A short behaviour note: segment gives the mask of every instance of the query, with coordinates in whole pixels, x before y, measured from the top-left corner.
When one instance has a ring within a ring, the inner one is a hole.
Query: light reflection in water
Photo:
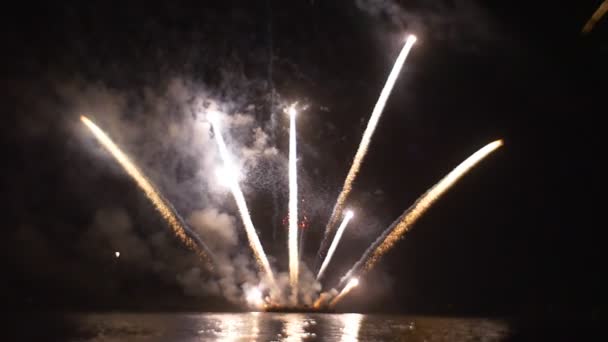
[[[251,333],[250,336],[251,340],[257,340],[259,336],[260,331],[259,330],[259,319],[260,312],[251,312],[250,315],[250,319],[252,323]]]
[[[42,334],[50,334],[46,340],[64,340],[88,342],[105,341],[157,342],[172,341],[176,342],[253,341],[289,341],[294,340],[307,342],[320,341],[334,342],[339,341],[378,341],[397,340],[417,342],[430,341],[505,341],[513,334],[508,322],[500,320],[453,318],[345,314],[300,314],[254,313],[221,314],[215,313],[94,313],[65,315],[59,323],[71,323],[76,331],[67,331],[65,336],[53,335],[58,333],[53,326],[43,326],[42,330],[30,336],[27,328],[21,333],[24,341],[35,340]]]
[[[289,314],[281,316],[281,320],[284,324],[282,333],[279,337],[279,341],[284,341],[288,342],[295,341],[301,341],[307,338],[313,337],[315,335],[305,331],[305,326],[317,323],[311,318],[307,318],[303,315],[299,314]]]
[[[343,323],[342,334],[340,341],[343,342],[355,342],[359,341],[359,331],[363,315],[354,313],[349,314],[344,314],[340,315],[340,319],[341,319]]]
[[[250,341],[254,341],[258,339],[260,334],[259,327],[259,312],[252,312],[244,316],[241,314],[222,314],[214,315],[208,318],[211,322],[208,321],[204,322],[204,328],[198,331],[198,333],[204,340],[233,341],[241,341],[245,340]]]
[[[355,342],[360,341],[359,332],[364,316],[360,314],[318,315],[297,314],[293,313],[287,314],[273,314],[254,312],[239,314],[208,314],[202,322],[197,333],[201,341],[275,341],[279,342],[302,341],[315,341],[319,338],[330,341]],[[317,323],[322,323],[318,327]]]

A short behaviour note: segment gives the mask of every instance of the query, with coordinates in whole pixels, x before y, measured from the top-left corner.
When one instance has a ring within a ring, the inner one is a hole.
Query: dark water
[[[56,316],[54,322],[46,322],[47,327],[37,326],[31,321],[32,330],[19,334],[47,340],[84,341],[422,341],[504,341],[509,334],[508,323],[498,320],[382,315],[344,314],[216,313],[101,313],[99,314],[76,314]]]

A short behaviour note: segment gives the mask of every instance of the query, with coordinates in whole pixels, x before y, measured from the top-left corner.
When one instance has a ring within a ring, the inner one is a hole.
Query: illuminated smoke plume
[[[221,129],[218,116],[216,112],[210,112],[208,117],[213,127],[218,148],[224,164],[224,170],[228,175],[228,181],[231,192],[235,200],[245,228],[249,242],[255,257],[260,267],[268,278],[271,284],[275,286],[276,282],[273,273],[254,226],[249,213],[244,196],[238,182],[236,169],[230,156],[222,136]]]
[[[208,268],[213,268],[213,260],[212,255],[202,240],[195,233],[190,230],[168,201],[166,201],[139,169],[133,164],[125,153],[97,126],[85,116],[81,116],[81,120],[97,139],[111,154],[132,178],[153,204],[156,209],[171,228],[174,234],[190,249],[196,251],[199,255],[206,263]]]

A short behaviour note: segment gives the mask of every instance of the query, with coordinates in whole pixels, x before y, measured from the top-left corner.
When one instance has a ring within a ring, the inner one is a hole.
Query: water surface
[[[507,337],[509,330],[507,323],[502,320],[445,318],[389,315],[344,314],[218,313],[92,313],[90,314],[70,314],[56,317],[51,329],[41,337],[70,341],[264,341],[437,341],[502,341]]]

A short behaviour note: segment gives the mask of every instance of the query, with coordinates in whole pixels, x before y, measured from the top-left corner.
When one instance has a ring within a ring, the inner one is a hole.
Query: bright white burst
[[[245,298],[249,306],[257,308],[261,308],[264,304],[262,291],[257,287],[252,287],[245,290]]]
[[[320,280],[324,273],[328,265],[331,260],[334,253],[349,222],[353,218],[354,214],[351,210],[346,210],[344,218],[337,231],[331,244],[327,254],[321,266],[317,275],[317,280]]]
[[[290,283],[292,291],[292,302],[296,305],[297,298],[299,271],[298,231],[298,193],[297,172],[296,121],[297,110],[295,108],[296,102],[287,109],[290,117],[289,156],[289,220],[288,243],[289,259],[290,279]]]
[[[233,182],[239,182],[241,178],[239,171],[232,165],[230,166],[218,167],[215,172],[218,183],[226,188],[230,188]]]
[[[347,273],[332,291],[324,292],[314,302],[313,308],[317,309],[323,306],[333,307],[353,289],[359,285],[359,278],[351,277],[352,273],[361,276],[371,269],[380,258],[385,253],[408,231],[416,220],[446,191],[471,168],[488,155],[503,144],[502,140],[497,140],[478,151],[462,163],[428,191],[392,225],[367,249],[362,257]],[[215,170],[217,183],[229,189],[233,196],[242,219],[249,243],[259,267],[266,278],[263,285],[253,286],[246,282],[242,288],[245,300],[249,307],[256,309],[285,305],[283,301],[276,302],[274,297],[282,295],[251,218],[240,184],[243,176],[228,149],[222,135],[221,112],[211,110],[206,113],[208,121],[212,128],[222,165]],[[409,35],[388,77],[374,108],[328,223],[318,254],[321,257],[341,216],[342,221],[337,229],[316,277],[317,281],[321,279],[334,253],[349,222],[355,216],[352,210],[344,210],[346,201],[364,158],[381,115],[399,74],[410,51],[417,38],[413,35]],[[204,243],[183,223],[181,218],[145,176],[111,140],[104,132],[86,117],[81,116],[81,120],[135,181],[176,234],[188,247],[195,249],[204,260],[209,263],[213,261]],[[289,158],[288,162],[289,192],[288,214],[289,220],[288,240],[289,280],[291,291],[291,305],[298,305],[298,288],[300,261],[298,246],[298,212],[297,139],[296,122],[298,113],[296,102],[283,110],[289,117]],[[350,335],[357,337],[361,316],[354,315],[346,330],[353,331]],[[295,335],[299,333],[299,322],[286,322],[287,335]],[[114,255],[116,259],[120,258],[120,252],[115,250]],[[265,298],[261,286],[269,293]],[[336,288],[343,288],[336,296]]]

